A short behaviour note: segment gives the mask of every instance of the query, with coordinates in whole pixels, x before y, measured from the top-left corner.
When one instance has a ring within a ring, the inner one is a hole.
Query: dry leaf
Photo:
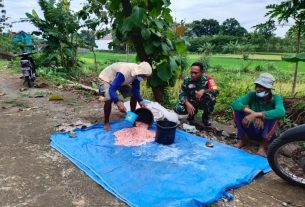
[[[33,87],[40,88],[46,88],[50,86],[46,83],[43,82],[41,83],[34,84],[36,85]]]

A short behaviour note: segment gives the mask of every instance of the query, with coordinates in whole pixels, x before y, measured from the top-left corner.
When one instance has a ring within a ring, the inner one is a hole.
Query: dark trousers
[[[261,138],[269,140],[271,140],[275,139],[278,135],[278,120],[274,119],[267,119],[269,120],[264,119],[263,125],[263,129],[259,129],[255,128],[254,124],[252,121],[248,127],[243,126],[242,121],[247,115],[247,113],[238,111],[234,111],[233,113],[233,117],[237,128],[237,137],[240,138],[244,136],[246,134],[250,138],[255,138],[253,137]]]
[[[204,111],[202,118],[204,121],[204,119],[208,119],[210,114],[214,109],[214,108],[216,101],[215,97],[211,95],[205,95],[198,101],[190,101],[190,103],[194,106],[196,110],[194,116],[191,116],[187,119],[189,120],[193,120],[196,113],[197,115],[199,109]],[[176,113],[181,114],[187,114],[187,112],[186,105],[180,102],[178,102],[174,109]]]

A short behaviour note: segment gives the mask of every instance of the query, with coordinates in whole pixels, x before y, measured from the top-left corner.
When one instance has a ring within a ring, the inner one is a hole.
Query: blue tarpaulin
[[[124,121],[112,122],[112,131],[105,131],[102,124],[97,124],[86,129],[76,130],[77,137],[71,139],[68,133],[57,133],[51,135],[51,146],[63,154],[81,169],[89,176],[107,190],[131,206],[146,207],[156,206],[165,207],[171,206],[188,207],[197,207],[206,205],[214,202],[225,195],[228,195],[227,190],[247,184],[252,181],[255,176],[261,172],[269,172],[270,168],[266,159],[246,152],[224,144],[213,141],[215,147],[211,148],[205,146],[206,142],[211,140],[193,135],[180,130],[176,130],[176,138],[174,144],[167,146],[152,142],[144,145],[131,147],[119,146],[115,145],[114,136],[114,132],[123,128],[130,127],[130,124]],[[154,125],[151,130],[156,130]]]

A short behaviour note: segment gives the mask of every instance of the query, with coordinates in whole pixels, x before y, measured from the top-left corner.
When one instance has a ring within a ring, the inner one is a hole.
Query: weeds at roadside
[[[9,104],[15,107],[26,108],[30,107],[29,106],[28,104],[19,100],[15,99],[10,99],[12,100],[6,100],[2,102],[8,104]]]

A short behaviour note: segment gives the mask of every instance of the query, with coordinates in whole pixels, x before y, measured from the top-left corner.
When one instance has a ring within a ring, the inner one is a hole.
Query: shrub
[[[267,70],[269,71],[273,71],[278,70],[276,66],[275,67],[272,63],[268,63],[267,66]]]
[[[245,53],[243,55],[243,60],[249,60],[249,54]]]
[[[215,72],[223,71],[224,69],[224,67],[222,65],[218,64],[214,66],[213,65],[213,69],[215,70]]]
[[[243,63],[240,69],[242,72],[247,73],[251,71],[250,68],[250,64],[252,63],[248,62],[244,64]]]
[[[254,70],[257,72],[265,71],[265,69],[262,65],[258,65],[256,66],[255,66]]]

